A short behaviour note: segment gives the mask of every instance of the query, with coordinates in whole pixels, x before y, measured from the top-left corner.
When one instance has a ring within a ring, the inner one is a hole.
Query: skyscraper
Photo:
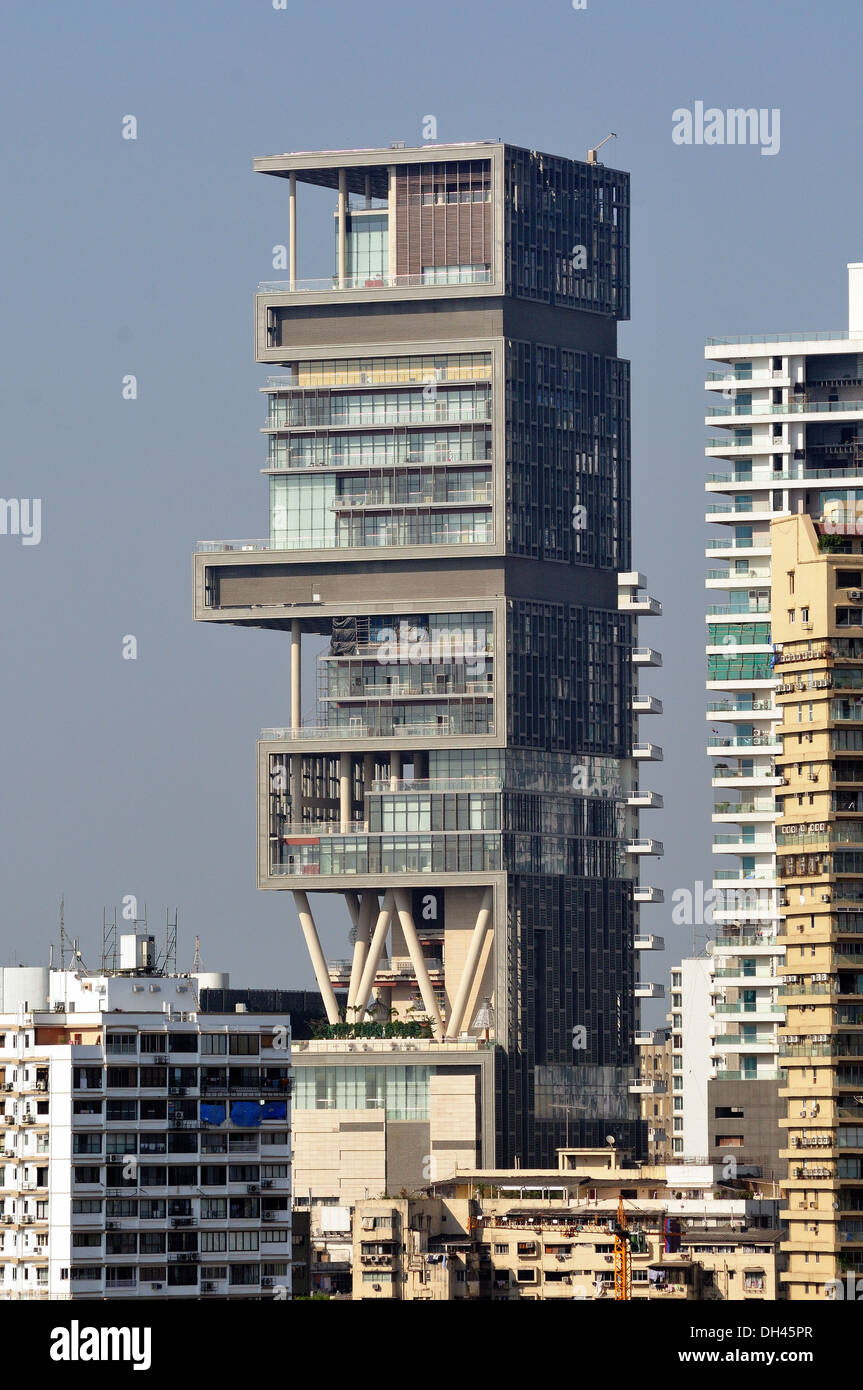
[[[710,539],[707,552],[724,566],[708,572],[708,587],[725,591],[727,602],[708,610],[708,688],[718,694],[708,708],[717,800],[715,849],[739,863],[716,874],[714,1077],[709,1090],[710,1116],[730,1110],[747,1156],[773,1132],[778,1172],[785,1168],[787,1126],[793,1148],[819,1147],[818,1162],[792,1162],[792,1172],[812,1180],[793,1199],[822,1214],[807,1219],[821,1234],[811,1249],[823,1256],[830,1246],[826,1226],[846,1195],[830,1189],[852,1159],[837,1160],[836,1147],[853,1147],[858,1130],[838,1125],[848,1114],[849,1096],[826,1105],[832,1087],[848,1088],[859,1069],[834,1059],[852,1056],[853,1033],[835,1032],[856,1006],[840,998],[833,1010],[817,994],[847,995],[856,978],[838,967],[853,964],[858,884],[841,876],[856,871],[855,851],[829,847],[854,843],[855,822],[832,819],[857,811],[855,745],[853,698],[831,696],[832,687],[854,690],[861,623],[856,560],[830,566],[831,553],[858,552],[863,434],[863,265],[849,265],[849,328],[833,332],[800,332],[709,340],[705,356],[726,365],[708,374],[707,386],[726,400],[708,411],[708,423],[727,429],[727,437],[708,439],[708,455],[730,461],[725,472],[709,475],[708,490],[726,496],[708,510],[708,521],[728,528],[724,539]],[[820,1271],[805,1271],[802,1256],[789,1272],[793,1296],[832,1277],[826,1257]],[[803,1115],[801,1093],[811,1087],[816,1109]],[[805,1231],[799,1221],[794,1224],[798,1250]],[[833,674],[836,658],[849,667]]]
[[[290,699],[258,742],[259,887],[292,894],[327,1013],[329,1037],[296,1047],[297,1190],[302,1189],[303,1121],[354,1153],[360,1129],[375,1152],[375,1174],[392,1189],[445,1162],[550,1163],[558,1143],[641,1145],[633,1076],[637,998],[661,992],[636,980],[636,903],[661,897],[637,886],[637,864],[662,846],[637,834],[637,813],[660,799],[639,789],[636,768],[662,751],[636,737],[635,716],[661,707],[636,691],[632,664],[659,665],[657,652],[636,646],[636,616],[660,611],[630,567],[630,367],[617,356],[616,325],[629,311],[629,179],[624,173],[493,142],[481,143],[281,155],[255,161],[256,170],[288,183],[287,282],[261,284],[255,307],[256,359],[283,369],[266,381],[270,531],[267,540],[202,543],[196,556],[196,618],[266,628],[290,639]],[[310,185],[336,193],[334,276],[317,282],[298,279],[297,189]],[[327,961],[319,933],[324,893],[341,895],[351,956]],[[303,718],[309,656],[315,663],[314,713]]]

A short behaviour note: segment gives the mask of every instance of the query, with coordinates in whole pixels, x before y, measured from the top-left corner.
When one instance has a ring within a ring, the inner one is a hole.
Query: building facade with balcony
[[[776,689],[783,752],[777,761],[785,782],[777,823],[778,876],[786,902],[781,943],[785,952],[779,994],[786,1018],[780,1031],[785,1113],[781,1122],[787,1177],[784,1183],[788,1265],[784,1278],[790,1299],[807,1300],[836,1296],[835,1282],[863,1274],[863,859],[863,544],[856,517],[829,514],[819,522],[806,514],[774,521],[771,530],[775,599],[774,630],[780,679]]]
[[[849,330],[710,339],[704,355],[716,366],[705,383],[716,402],[707,413],[708,426],[725,432],[708,440],[707,456],[725,463],[723,471],[709,474],[707,522],[724,530],[708,542],[707,556],[722,567],[708,570],[707,588],[721,601],[708,609],[709,752],[713,761],[715,852],[733,865],[715,872],[715,995],[729,1026],[717,1032],[714,1059],[717,1077],[743,1086],[751,1104],[754,1081],[764,1093],[758,1107],[766,1116],[783,1078],[780,1035],[784,1012],[779,993],[783,951],[784,890],[777,873],[777,821],[786,806],[813,806],[817,792],[814,773],[799,774],[777,727],[782,714],[778,699],[797,685],[777,642],[776,623],[793,610],[800,639],[814,632],[804,606],[787,594],[784,575],[777,575],[771,553],[771,522],[801,512],[820,524],[855,518],[863,499],[863,265],[849,265]],[[844,605],[849,624],[854,605]]]
[[[353,1216],[353,1299],[358,1300],[447,1301],[596,1300],[614,1299],[615,1232],[622,1203],[630,1256],[632,1299],[637,1301],[774,1300],[780,1295],[779,1274],[783,1264],[778,1223],[779,1201],[756,1183],[728,1181],[718,1165],[639,1165],[607,1148],[597,1151],[561,1150],[557,1169],[461,1171],[423,1194],[358,1202]]]
[[[636,621],[660,611],[630,561],[629,366],[617,355],[616,322],[628,315],[629,184],[624,173],[500,143],[278,155],[254,161],[287,195],[287,282],[261,284],[255,306],[256,360],[281,371],[264,384],[271,531],[265,540],[203,542],[194,563],[196,619],[270,629],[285,642],[290,691],[258,743],[258,886],[291,894],[325,1006],[330,1036],[306,1050],[296,1109],[324,1127],[363,1109],[384,1112],[386,1163],[420,1181],[429,1158],[473,1147],[473,1162],[548,1161],[563,1140],[638,1143],[638,1103],[631,1091],[635,1064],[638,904],[661,897],[638,883],[641,860],[662,853],[661,842],[638,833],[638,815],[661,800],[639,786],[639,765],[661,758],[661,748],[638,737],[636,718],[658,714],[661,701],[636,690],[635,670],[662,664],[655,649],[637,646]],[[298,278],[298,195],[305,185],[332,190],[335,200],[335,273],[323,282]],[[471,1091],[457,1109],[460,1127],[433,1153],[433,1111],[455,1072]],[[342,959],[326,959],[318,931],[325,894],[341,896],[348,947]]]
[[[175,1299],[291,1297],[292,1232],[291,1210],[290,1020],[288,1015],[216,1014],[199,1011],[196,976],[163,974],[153,967],[152,938],[130,935],[120,939],[120,969],[108,972],[11,967],[3,970],[0,1021],[0,1071],[4,1111],[0,1139],[0,1297],[14,1300]]]

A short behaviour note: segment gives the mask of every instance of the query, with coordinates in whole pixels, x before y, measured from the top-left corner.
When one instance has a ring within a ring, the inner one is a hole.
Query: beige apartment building
[[[722,1183],[720,1165],[632,1166],[614,1150],[560,1150],[558,1170],[480,1170],[461,1172],[419,1194],[357,1202],[353,1226],[353,1298],[362,1299],[449,1300],[614,1299],[614,1247],[619,1202],[623,1201],[631,1254],[632,1298],[677,1301],[775,1299],[782,1296],[777,1272],[781,1265],[777,1193],[751,1179]]]
[[[781,1091],[787,1102],[785,1157],[788,1162],[784,1218],[788,1223],[788,1271],[782,1276],[792,1300],[810,1300],[833,1296],[829,1282],[863,1270],[863,546],[857,532],[857,517],[842,500],[826,506],[820,522],[802,514],[771,522],[771,543],[774,590],[772,617],[782,749],[775,762],[783,784],[777,791],[777,877],[784,897],[784,962],[779,998],[787,1010],[781,1049],[787,1079]]]

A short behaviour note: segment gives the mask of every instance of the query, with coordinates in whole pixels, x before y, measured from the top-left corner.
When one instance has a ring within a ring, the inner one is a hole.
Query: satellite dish
[[[712,940],[708,940],[706,943],[705,949],[708,956],[713,956],[715,949],[715,942]]]
[[[606,1142],[608,1145],[613,1147],[615,1144],[615,1137],[612,1135],[606,1135]]]

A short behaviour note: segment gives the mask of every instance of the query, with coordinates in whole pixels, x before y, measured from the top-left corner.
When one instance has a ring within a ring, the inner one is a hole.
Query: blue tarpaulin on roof
[[[202,1122],[211,1124],[220,1125],[225,1124],[226,1114],[226,1109],[225,1105],[217,1104],[210,1104],[202,1102],[200,1108],[200,1117]]]
[[[259,1101],[236,1101],[231,1104],[231,1122],[242,1127],[255,1127],[260,1125],[262,1116],[262,1107]]]

